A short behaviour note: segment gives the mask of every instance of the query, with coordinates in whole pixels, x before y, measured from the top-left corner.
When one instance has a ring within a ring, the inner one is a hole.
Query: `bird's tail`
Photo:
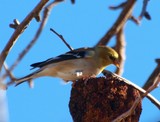
[[[33,74],[34,73],[30,74],[21,78],[16,79],[15,83],[16,81],[16,86],[20,85],[20,84],[25,82],[28,81],[32,80],[33,78]]]
[[[27,81],[30,81],[38,76],[36,75],[42,70],[37,70],[39,71],[36,71],[28,75],[21,78],[19,78],[15,80],[16,84],[17,87],[18,85]]]

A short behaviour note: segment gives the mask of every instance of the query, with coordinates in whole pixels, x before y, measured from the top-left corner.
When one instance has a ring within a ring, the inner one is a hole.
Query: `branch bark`
[[[114,24],[104,36],[97,44],[98,45],[106,45],[113,36],[118,33],[121,28],[123,27],[126,22],[131,16],[134,5],[136,2],[136,0],[128,0],[124,8],[118,18]]]
[[[54,1],[47,6],[45,7],[42,19],[42,21],[35,35],[29,44],[24,49],[20,54],[19,56],[14,63],[9,69],[10,72],[16,67],[23,58],[25,55],[32,47],[38,39],[47,21],[49,16],[49,14],[54,6],[58,4],[58,3],[64,1],[62,0],[56,0]],[[14,83],[14,80],[11,80],[11,81],[7,83],[7,87],[8,86]],[[3,76],[4,77],[8,76],[7,75],[7,74]],[[29,82],[29,84],[34,84],[31,82]],[[34,85],[29,85],[32,86]]]
[[[123,74],[124,70],[124,65],[126,57],[125,52],[126,41],[125,40],[123,28],[122,27],[118,33],[117,32],[116,39],[116,43],[115,50],[118,52],[119,56],[119,62],[120,66],[121,67],[117,68],[115,73],[121,76]]]
[[[22,22],[16,29],[9,40],[7,44],[3,50],[0,56],[0,72],[2,68],[2,66],[3,64],[13,45],[14,45],[16,41],[20,35],[24,30],[26,27],[35,16],[38,12],[39,15],[39,13],[42,9],[44,6],[49,0],[41,0],[38,4],[26,17]]]

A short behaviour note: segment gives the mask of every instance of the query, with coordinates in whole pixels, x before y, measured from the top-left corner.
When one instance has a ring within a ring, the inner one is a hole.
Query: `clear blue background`
[[[120,4],[121,1],[94,0],[76,0],[76,4],[72,5],[69,0],[66,1],[56,6],[52,11],[46,26],[37,42],[14,71],[15,77],[20,77],[32,72],[30,69],[30,64],[38,61],[42,61],[48,58],[56,56],[69,50],[58,37],[53,34],[49,29],[53,28],[62,35],[73,48],[94,46],[113,24],[121,11],[121,9],[116,11],[110,11],[107,6]],[[72,122],[72,119],[70,115],[68,105],[70,97],[71,83],[64,84],[62,80],[55,78],[43,77],[45,78],[39,78],[34,80],[35,85],[34,89],[30,89],[26,83],[23,84],[17,87],[12,86],[6,91],[6,95],[8,103],[8,108],[9,122]],[[160,58],[160,18],[159,14],[160,8],[160,0],[149,1],[148,10],[153,20],[149,21],[145,19],[142,20],[141,25],[137,26],[133,21],[128,21],[125,27],[125,36],[127,44],[126,47],[126,57],[125,70],[123,76],[140,86],[142,86],[156,66],[155,58]],[[0,6],[1,15],[0,20],[0,52],[2,50],[14,31],[8,25],[16,18],[21,22],[25,17],[36,5],[39,1],[2,0]],[[21,51],[30,41],[34,36],[40,24],[33,20],[25,31],[20,37],[11,51],[7,58],[7,62],[9,66],[12,64],[19,55]],[[153,122],[160,121],[160,111],[148,100],[144,98],[142,106],[143,107],[140,122],[152,121]],[[136,5],[133,14],[137,18],[141,12],[142,4],[142,0],[136,2]],[[160,100],[160,90],[159,88],[151,92],[155,97]],[[108,46],[113,46],[115,41],[114,37]],[[110,66],[106,69],[113,71],[114,66]]]

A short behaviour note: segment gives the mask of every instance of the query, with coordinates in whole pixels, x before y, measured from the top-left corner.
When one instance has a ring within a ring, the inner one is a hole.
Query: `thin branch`
[[[38,39],[46,23],[48,19],[49,13],[50,12],[52,8],[47,9],[49,8],[48,7],[52,4],[52,7],[59,3],[60,2],[56,2],[58,1],[56,0],[54,2],[50,4],[46,7],[45,8],[43,16],[42,21],[39,27],[39,28],[36,33],[34,37],[27,47],[22,51],[17,59],[13,65],[11,66],[10,71],[12,71],[22,59],[24,56],[32,47]]]
[[[7,44],[3,50],[0,56],[0,72],[2,68],[2,66],[6,58],[9,53],[9,52],[13,46],[20,35],[24,30],[26,27],[34,17],[35,15],[35,13],[39,13],[42,9],[44,6],[49,0],[41,0],[38,4],[26,17],[19,26],[18,26],[9,40]]]
[[[127,117],[133,113],[133,111],[134,111],[141,100],[141,99],[140,95],[134,102],[130,109],[122,114],[112,121],[113,122],[120,122]]]
[[[116,74],[106,70],[105,69],[102,73],[106,76],[109,75],[113,75],[111,76],[116,77],[120,79],[124,82],[127,83],[127,84],[132,86],[140,92],[143,93],[147,92],[142,88],[130,81]],[[160,109],[160,102],[150,94],[146,94],[148,95],[146,97],[155,105]]]
[[[126,57],[125,54],[125,48],[126,44],[124,35],[123,28],[121,29],[120,30],[117,34],[116,37],[117,42],[116,43],[115,49],[118,53],[119,55],[119,59],[120,67],[116,69],[116,74],[121,75],[123,74],[124,70],[124,65]]]
[[[159,72],[160,74],[160,59],[156,59],[157,65],[157,66],[148,79],[144,85],[143,88],[144,89],[146,90],[147,89],[151,86],[156,82],[156,77],[157,79]]]
[[[121,28],[123,27],[126,22],[131,16],[134,5],[136,1],[137,0],[128,0],[125,6],[117,20],[114,24],[104,36],[97,44],[98,45],[106,45],[113,36],[118,33]]]
[[[145,13],[148,11],[146,11],[149,0],[143,0],[143,5],[142,10],[138,18],[140,20],[142,20],[143,16],[145,16]]]
[[[112,121],[113,122],[119,122],[130,115],[134,112],[137,106],[142,99],[147,96],[148,92],[149,93],[156,88],[157,88],[158,85],[160,81],[160,72],[159,74],[155,81],[155,84],[151,84],[153,85],[151,86],[147,89],[145,93],[141,94],[142,95],[138,97],[135,101],[132,106],[129,110],[122,114]]]
[[[39,28],[36,33],[34,37],[27,47],[21,52],[19,56],[16,60],[14,64],[10,67],[10,71],[12,71],[23,58],[25,55],[32,47],[35,43],[39,37],[48,19],[50,11],[52,10],[52,8],[60,2],[64,1],[62,0],[55,0],[55,1],[51,3],[47,6],[46,6],[43,14],[42,21],[39,27]],[[11,81],[7,84],[10,85],[14,83],[14,81]],[[29,82],[30,86],[33,86],[33,83],[31,82]]]
[[[50,28],[50,32],[51,31],[59,37],[70,50],[72,51],[73,49],[65,40],[62,35],[58,34],[54,29]]]
[[[140,21],[136,18],[133,16],[132,17],[131,15],[130,20],[132,20],[135,24],[140,25]]]
[[[155,80],[154,84],[153,84],[147,89],[145,93],[141,95],[143,99],[145,97],[146,97],[148,93],[149,93],[153,90],[158,87],[158,85],[160,82],[160,73],[159,73]]]
[[[7,64],[4,62],[3,66],[4,64],[4,67],[5,71],[6,69],[6,73],[10,78],[10,79],[14,81],[15,79],[14,75],[12,73],[8,68]],[[0,82],[1,82],[1,81],[0,80]]]
[[[119,8],[124,8],[127,3],[128,2],[122,2],[122,3],[116,6],[109,6],[109,9],[114,10],[121,9]],[[134,16],[130,16],[132,17],[128,18],[138,25],[140,24],[140,21],[136,18]]]

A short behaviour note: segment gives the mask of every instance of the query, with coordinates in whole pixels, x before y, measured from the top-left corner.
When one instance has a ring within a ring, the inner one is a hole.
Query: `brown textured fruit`
[[[113,120],[120,115],[128,110],[132,105],[139,94],[140,93],[131,86],[125,83],[121,80],[115,77],[109,76],[107,76],[107,78],[103,77],[99,78],[93,78],[89,79],[86,83],[84,80],[80,80],[74,83],[74,84],[71,91],[70,103],[69,104],[70,112],[72,116],[74,122],[109,122]],[[128,117],[123,120],[123,122],[138,122],[141,112],[141,103],[139,103],[134,113],[133,113]]]

